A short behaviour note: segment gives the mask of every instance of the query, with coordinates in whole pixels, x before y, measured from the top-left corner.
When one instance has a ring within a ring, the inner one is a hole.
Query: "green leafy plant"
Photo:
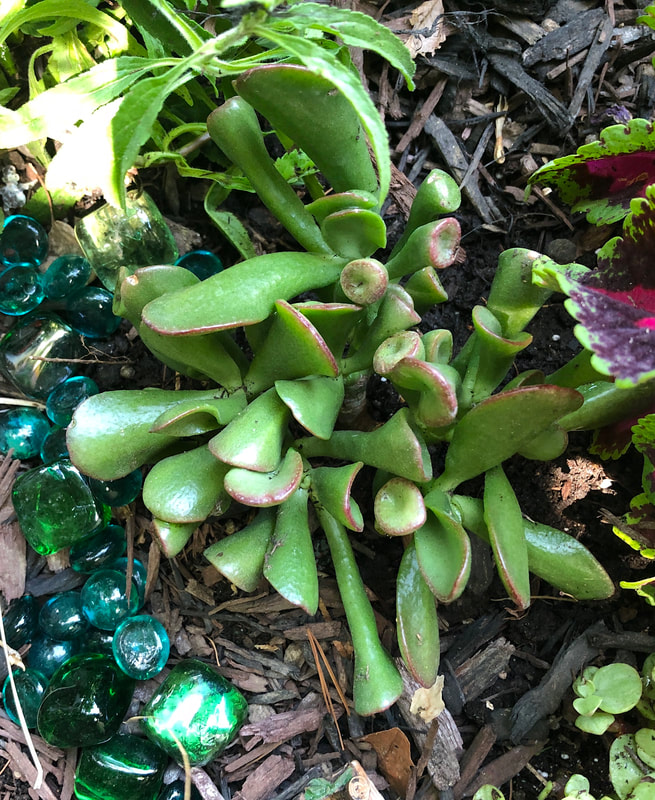
[[[434,684],[440,659],[436,603],[454,601],[464,590],[471,570],[470,532],[490,542],[504,586],[520,609],[530,603],[530,571],[580,600],[610,596],[614,587],[600,564],[574,537],[524,518],[501,464],[516,454],[547,461],[565,450],[568,430],[597,427],[597,419],[622,410],[631,392],[586,403],[584,381],[604,379],[590,366],[576,384],[567,371],[548,379],[539,372],[520,374],[500,389],[518,353],[532,341],[524,329],[551,293],[531,282],[536,253],[518,248],[502,254],[487,305],[473,309],[473,334],[454,358],[452,335],[448,330],[416,331],[421,312],[448,299],[437,274],[456,260],[460,231],[456,219],[444,216],[459,207],[459,189],[447,175],[436,169],[419,188],[402,238],[384,262],[375,257],[386,245],[386,229],[380,214],[389,157],[379,154],[374,169],[360,115],[328,77],[299,64],[273,64],[251,68],[235,79],[233,96],[211,113],[206,128],[224,155],[235,165],[303,250],[251,257],[202,282],[180,267],[160,265],[122,273],[116,288],[115,311],[131,321],[149,348],[172,369],[216,385],[207,391],[121,391],[96,395],[77,409],[67,436],[71,458],[83,472],[108,481],[145,464],[154,464],[145,480],[143,498],[153,515],[155,533],[165,554],[175,556],[207,515],[224,513],[233,501],[252,507],[255,515],[243,529],[212,544],[204,555],[237,587],[252,592],[263,577],[284,597],[314,615],[318,605],[318,580],[312,535],[316,519],[326,538],[353,639],[355,655],[354,700],[359,713],[374,713],[395,702],[403,687],[399,674],[382,645],[349,541],[367,522],[351,491],[358,474],[365,466],[374,470],[373,524],[381,535],[405,537],[406,547],[397,571],[397,644],[412,674],[424,687]],[[268,120],[282,142],[291,142],[309,157],[332,189],[304,205],[269,157],[255,111]],[[386,377],[402,396],[402,408],[374,431],[358,428],[367,381],[375,373]],[[454,493],[464,481],[484,475],[483,499]],[[427,445],[445,448],[445,470],[435,477]],[[239,346],[233,332],[242,327],[249,347]]]
[[[635,707],[642,695],[642,683],[638,672],[628,664],[616,663],[599,668],[591,666],[585,669],[581,676],[577,678],[573,685],[573,689],[577,697],[572,703],[579,716],[575,722],[576,726],[585,732],[601,735],[614,723],[616,714],[624,713]]]

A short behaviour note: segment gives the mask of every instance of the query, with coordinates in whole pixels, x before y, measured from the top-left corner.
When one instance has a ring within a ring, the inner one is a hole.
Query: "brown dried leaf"
[[[407,789],[412,769],[414,765],[410,753],[410,742],[404,733],[398,727],[388,730],[370,734],[362,738],[362,741],[369,743],[378,756],[378,767],[396,793],[403,798],[407,795]]]
[[[417,689],[412,698],[410,709],[411,713],[417,714],[428,724],[440,714],[444,710],[445,706],[442,698],[442,694],[444,683],[444,677],[440,674],[433,685],[428,688],[422,688]]]
[[[403,25],[398,35],[408,48],[414,59],[420,54],[433,54],[445,40],[449,32],[445,26],[443,0],[426,0],[409,15],[400,19],[394,20],[394,28],[398,30],[398,24]],[[411,33],[403,32],[410,27]]]

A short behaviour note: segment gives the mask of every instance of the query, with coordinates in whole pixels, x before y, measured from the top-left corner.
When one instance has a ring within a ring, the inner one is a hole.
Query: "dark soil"
[[[488,121],[470,122],[467,101],[496,102],[499,92],[508,95],[512,120],[523,132],[533,125],[545,124],[501,165],[493,162],[493,136],[482,157],[483,172],[473,177],[501,211],[501,219],[486,223],[467,199],[459,213],[466,259],[443,272],[442,282],[451,300],[427,314],[421,328],[449,328],[459,348],[471,331],[471,309],[486,300],[499,254],[508,247],[528,247],[545,253],[561,238],[575,241],[578,260],[593,265],[593,249],[602,242],[583,219],[575,219],[573,231],[542,201],[526,207],[519,199],[525,184],[524,160],[535,142],[556,145],[568,153],[609,122],[619,88],[635,83],[631,102],[624,103],[636,115],[652,115],[650,72],[637,66],[649,64],[650,50],[637,53],[634,64],[613,49],[592,83],[596,106],[583,105],[570,131],[547,126],[529,97],[510,86],[488,61],[489,40],[471,44],[471,35],[459,27],[433,56],[419,56],[418,91],[413,95],[400,88],[385,108],[394,147],[441,74],[449,78],[437,110],[471,155]],[[520,744],[509,740],[507,717],[519,699],[539,683],[558,652],[600,618],[611,631],[650,632],[653,612],[634,593],[622,592],[605,602],[574,602],[534,579],[531,609],[518,615],[508,599],[485,548],[477,547],[471,582],[458,602],[440,607],[446,699],[467,749],[482,727],[491,726],[497,739],[483,766]],[[319,689],[314,663],[306,645],[287,638],[288,631],[310,622],[300,610],[274,605],[274,594],[247,602],[203,562],[202,549],[220,534],[242,524],[245,511],[203,524],[181,557],[160,564],[160,579],[148,608],[167,618],[175,658],[193,654],[212,660],[215,646],[222,666],[264,714],[295,709],[299,698]],[[514,458],[506,467],[525,515],[573,534],[597,556],[615,581],[643,578],[647,565],[613,535],[605,513],[621,515],[640,488],[641,462],[632,452],[616,462],[602,462],[588,454],[589,435],[575,434],[565,455],[550,464]],[[612,737],[594,738],[575,729],[570,699],[522,744],[540,743],[527,768],[507,769],[513,800],[533,800],[548,779],[563,784],[573,772],[582,772],[591,780],[594,794],[612,791],[607,779],[607,753]],[[342,750],[329,721],[286,742],[274,752],[294,761],[295,771],[267,798],[299,797],[303,778],[314,775],[322,762],[327,777],[355,757],[373,772],[377,766],[371,750],[358,741],[362,733],[408,727],[395,708],[372,719],[339,721],[346,748]],[[102,388],[174,387],[175,375],[150,356],[125,323],[111,341],[95,344],[93,354],[80,372],[94,378]],[[229,263],[236,258],[205,219],[200,200],[205,192],[167,171],[154,171],[137,176],[167,216],[201,234],[203,247],[214,250]],[[580,349],[561,298],[555,295],[529,326],[535,341],[517,359],[516,370],[539,369],[551,374]],[[507,666],[474,700],[463,704],[449,655],[477,624],[480,649],[502,636],[516,649]],[[394,648],[394,583],[400,546],[367,529],[355,542],[365,582],[376,597],[385,643]],[[448,168],[424,130],[396,159],[401,172],[411,174],[413,165],[424,163],[412,179],[417,184],[433,165]],[[275,249],[282,235],[266,215],[250,207],[248,198],[232,196],[229,203],[253,232],[263,250]],[[257,762],[235,772],[224,772],[225,765],[248,752],[240,741],[207,770],[226,799],[233,795]],[[388,383],[373,378],[368,390],[369,414],[379,422],[389,417],[401,402]],[[454,26],[463,12],[476,13],[476,31],[498,41],[502,32],[481,5],[464,1],[445,3]],[[319,613],[315,621],[342,620],[323,543],[317,542],[317,555],[324,574],[321,594],[328,617]],[[273,679],[257,660],[259,654],[290,659],[292,648],[300,668],[291,680]],[[348,638],[342,626],[340,635],[321,643],[348,685]],[[0,777],[0,796],[17,800],[35,795],[16,776],[20,771],[13,763]],[[541,23],[555,4],[547,1],[511,4],[511,15]],[[147,561],[150,541],[146,511],[136,504],[136,551]],[[561,80],[543,83],[566,103],[580,68],[563,69]],[[619,658],[639,664],[644,654],[608,649],[596,658],[599,665]],[[382,105],[380,64],[365,62],[371,89]],[[628,25],[637,15],[630,2],[607,4]],[[427,776],[418,777],[416,797],[437,797]],[[380,9],[390,18],[415,9],[391,1]],[[28,580],[48,572],[40,559],[29,564]],[[225,642],[253,653],[249,664]],[[398,230],[400,218],[390,207],[389,230]],[[602,8],[605,4],[591,0],[579,8]],[[465,487],[471,495],[481,490],[478,482]],[[365,475],[359,490],[366,505]],[[262,695],[280,691],[279,699]],[[388,787],[382,796],[396,797]],[[422,754],[412,751],[414,764]]]

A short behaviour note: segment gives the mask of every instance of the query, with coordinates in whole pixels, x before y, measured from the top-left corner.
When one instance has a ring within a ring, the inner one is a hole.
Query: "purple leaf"
[[[613,125],[602,130],[598,141],[581,146],[575,154],[556,159],[544,165],[531,176],[529,183],[555,188],[562,200],[571,206],[573,212],[586,212],[588,222],[596,224],[609,224],[623,219],[630,210],[630,203],[633,198],[645,196],[646,188],[655,181],[655,132],[651,123],[644,119],[636,119],[624,124]]]

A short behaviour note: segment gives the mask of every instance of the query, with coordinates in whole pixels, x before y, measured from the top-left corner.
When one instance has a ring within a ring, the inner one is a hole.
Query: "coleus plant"
[[[398,568],[396,605],[399,649],[412,674],[424,687],[434,684],[440,659],[436,602],[451,602],[463,592],[471,571],[470,531],[491,544],[501,578],[520,609],[530,603],[530,572],[579,599],[608,597],[614,587],[600,564],[574,537],[524,518],[501,463],[516,454],[548,461],[566,449],[568,429],[594,426],[599,415],[611,413],[614,396],[586,405],[583,392],[531,370],[498,390],[517,355],[532,339],[524,329],[551,293],[531,283],[535,252],[516,248],[502,254],[487,305],[473,309],[473,334],[453,359],[453,338],[447,329],[418,334],[421,311],[448,299],[437,274],[456,260],[461,230],[455,218],[447,217],[461,202],[457,185],[440,169],[432,172],[418,190],[403,236],[384,263],[374,257],[386,246],[386,230],[380,212],[386,193],[387,156],[379,153],[375,170],[358,113],[327,77],[298,64],[272,64],[247,70],[233,83],[236,94],[211,113],[206,126],[213,139],[303,250],[254,256],[202,282],[181,267],[156,265],[120,275],[114,309],[132,322],[151,351],[174,370],[214,385],[203,391],[126,390],[99,394],[79,406],[67,433],[70,457],[84,473],[105,480],[117,479],[143,464],[153,464],[144,481],[143,501],[153,514],[153,528],[165,555],[175,556],[207,516],[225,513],[234,501],[254,508],[253,518],[243,529],[212,544],[204,554],[236,587],[252,592],[264,577],[286,599],[314,615],[320,598],[312,534],[318,525],[326,537],[354,644],[354,703],[359,713],[370,714],[388,707],[402,692],[401,676],[378,638],[375,618],[354,558],[350,537],[371,523],[381,535],[403,537],[404,552]],[[281,140],[293,143],[311,159],[332,189],[304,204],[275,168],[264,144],[256,112],[267,118]],[[386,423],[371,431],[357,428],[367,380],[376,371],[397,388],[405,403]],[[351,490],[363,467],[374,469],[373,518],[367,521]],[[455,493],[462,482],[484,475],[483,499]],[[428,445],[447,447],[444,472],[434,475]],[[233,335],[242,327],[248,347]]]

